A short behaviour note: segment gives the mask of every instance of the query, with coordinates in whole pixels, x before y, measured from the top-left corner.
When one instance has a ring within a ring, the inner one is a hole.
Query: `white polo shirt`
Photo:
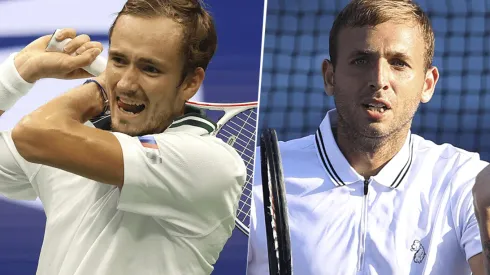
[[[331,128],[337,121],[337,110],[331,110],[326,116],[315,135],[280,143],[280,147],[286,187],[294,273],[299,275],[346,274],[407,274],[455,275],[470,274],[468,259],[482,251],[478,226],[473,210],[471,190],[476,176],[488,163],[479,160],[479,155],[462,150],[448,144],[437,145],[414,134],[409,134],[403,147],[381,171],[367,182],[352,168],[337,146]],[[260,159],[257,158],[254,178],[252,210],[248,266],[248,275],[268,274],[268,267],[260,167]],[[365,195],[365,185],[368,189]]]
[[[122,145],[124,160],[124,185],[121,192],[116,186],[99,183],[59,169],[27,162],[18,153],[9,132],[0,132],[0,193],[11,198],[30,200],[39,197],[43,204],[47,218],[45,234],[37,271],[37,275],[126,275],[143,274],[147,275],[210,274],[219,254],[232,233],[240,192],[246,176],[245,165],[234,149],[219,139],[209,135],[215,125],[198,115],[187,115],[175,121],[164,133],[141,137],[133,137],[120,133],[113,133]],[[0,77],[0,87],[21,87],[12,82],[22,82],[17,73],[17,77],[7,79]]]

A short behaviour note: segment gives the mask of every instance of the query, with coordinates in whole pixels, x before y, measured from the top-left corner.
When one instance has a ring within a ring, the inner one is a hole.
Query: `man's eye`
[[[152,66],[146,66],[142,69],[145,71],[153,74],[157,74],[161,72],[156,68]]]
[[[122,58],[118,57],[112,57],[112,61],[117,64],[124,64],[124,60]]]
[[[405,62],[401,60],[398,59],[391,62],[391,63],[393,66],[401,68],[408,67],[408,64]]]
[[[365,58],[357,58],[359,59],[355,59],[352,63],[356,65],[364,65],[368,63],[367,59]]]

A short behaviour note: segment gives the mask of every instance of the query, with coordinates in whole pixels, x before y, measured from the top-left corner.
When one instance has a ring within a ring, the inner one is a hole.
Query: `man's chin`
[[[360,131],[358,131],[361,135],[367,138],[371,138],[375,139],[380,138],[384,138],[388,136],[392,133],[387,125],[383,125],[382,123],[371,123],[363,127],[361,127]]]
[[[140,136],[144,135],[145,131],[143,129],[139,128],[139,129],[131,125],[123,125],[116,123],[112,122],[112,126],[111,127],[113,132],[117,132],[129,135],[130,136]]]

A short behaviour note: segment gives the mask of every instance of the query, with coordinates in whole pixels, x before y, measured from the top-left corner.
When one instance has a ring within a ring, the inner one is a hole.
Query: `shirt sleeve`
[[[17,53],[13,53],[2,63],[0,65],[0,110],[6,111],[12,107],[16,102],[19,99],[26,94],[32,88],[34,84],[26,82],[20,75],[17,70],[15,66],[14,60]]]
[[[35,175],[39,169],[40,165],[27,162],[27,161],[20,156],[16,149],[11,136],[11,132],[0,132],[0,194],[12,199],[27,200],[34,200],[37,198],[37,194],[30,181]]]
[[[120,210],[153,217],[165,222],[165,227],[174,234],[185,236],[205,235],[214,230],[223,221],[235,216],[242,187],[245,181],[246,169],[242,160],[235,150],[217,138],[210,136],[200,136],[195,134],[174,132],[141,137],[132,137],[119,133],[114,133],[122,146],[124,161],[124,181],[118,206]]]
[[[467,260],[476,255],[482,252],[482,246],[479,228],[474,211],[472,191],[475,181],[475,179],[479,172],[489,164],[478,159],[480,158],[476,153],[474,156],[463,163],[453,177],[452,184],[453,191],[452,194],[451,207],[453,219],[460,244],[461,249],[465,254]]]

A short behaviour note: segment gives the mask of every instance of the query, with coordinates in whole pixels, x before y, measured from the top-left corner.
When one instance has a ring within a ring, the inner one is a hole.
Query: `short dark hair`
[[[117,16],[109,30],[109,39],[110,41],[117,20],[123,15],[128,15],[151,18],[161,16],[167,17],[172,19],[183,27],[183,31],[182,52],[184,60],[184,76],[199,67],[206,69],[216,50],[217,46],[217,36],[213,18],[205,8],[203,3],[198,0],[128,0]]]
[[[330,33],[329,44],[329,52],[332,63],[335,67],[336,61],[338,44],[337,46],[338,35],[343,28],[350,27],[354,27],[375,26],[388,21],[392,21],[401,23],[412,22],[419,26],[425,42],[425,70],[430,69],[433,60],[435,43],[434,33],[429,18],[419,5],[410,0],[353,0],[338,14],[334,22]]]

